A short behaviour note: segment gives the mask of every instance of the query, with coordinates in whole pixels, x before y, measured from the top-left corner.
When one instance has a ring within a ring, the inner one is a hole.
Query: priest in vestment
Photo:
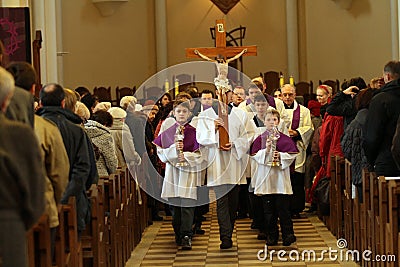
[[[210,108],[203,111],[198,115],[197,132],[197,141],[209,149],[208,157],[207,180],[207,186],[213,187],[217,200],[217,212],[220,231],[221,249],[226,249],[232,247],[232,234],[236,215],[238,200],[238,190],[236,185],[240,183],[246,184],[246,180],[242,179],[249,157],[248,152],[255,130],[255,124],[243,110],[235,107],[231,108],[226,106],[228,110],[228,129],[230,144],[224,148],[219,150],[219,133],[218,128],[224,127],[222,119],[217,116],[218,112],[215,107]]]
[[[297,103],[295,99],[296,95],[296,90],[294,86],[286,83],[281,89],[286,112],[288,113],[290,120],[289,135],[295,142],[299,152],[295,160],[294,171],[291,175],[291,180],[293,191],[293,196],[291,206],[291,211],[293,216],[297,216],[305,207],[305,190],[304,186],[305,170],[306,150],[313,132],[313,126],[309,109]]]

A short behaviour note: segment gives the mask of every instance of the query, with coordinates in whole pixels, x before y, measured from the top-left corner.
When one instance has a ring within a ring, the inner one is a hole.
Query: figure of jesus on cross
[[[228,76],[229,62],[233,61],[243,56],[257,56],[257,46],[246,46],[226,47],[226,35],[224,21],[225,20],[221,19],[216,21],[215,31],[216,33],[216,47],[194,48],[186,48],[186,57],[191,58],[200,57],[208,61],[215,62],[217,68],[218,74],[214,81],[216,88],[216,94],[218,97],[219,102],[218,115],[222,120],[224,126],[219,128],[219,142],[221,149],[229,147],[228,124],[227,103],[228,105],[226,93],[232,90],[227,77]],[[211,57],[216,57],[216,60],[209,58]]]
[[[231,58],[225,60],[220,54],[216,60],[214,60],[206,56],[201,53],[197,50],[197,49],[193,52],[198,55],[202,58],[209,61],[214,62],[215,62],[217,68],[218,74],[218,76],[214,79],[214,83],[218,91],[222,91],[220,93],[226,94],[228,91],[232,90],[231,86],[227,77],[228,73],[228,63],[237,59],[243,55],[245,52],[246,54],[247,49],[245,48],[238,54]]]

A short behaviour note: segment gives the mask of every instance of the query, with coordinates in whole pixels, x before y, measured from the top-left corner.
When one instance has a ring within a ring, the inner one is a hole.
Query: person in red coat
[[[341,148],[340,139],[343,134],[344,130],[343,116],[334,116],[326,114],[322,124],[320,135],[319,145],[320,151],[320,155],[323,165],[325,164],[326,173],[326,177],[330,177],[330,156],[335,155],[343,157],[344,156]]]

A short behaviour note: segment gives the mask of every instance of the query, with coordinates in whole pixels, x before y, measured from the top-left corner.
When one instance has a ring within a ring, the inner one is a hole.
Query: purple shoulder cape
[[[278,139],[276,147],[277,151],[282,152],[293,153],[297,153],[299,152],[295,143],[290,137],[280,132],[280,138]],[[265,132],[256,138],[251,145],[250,150],[250,155],[255,155],[259,150],[267,148],[266,147],[266,140],[270,132],[266,131]]]
[[[179,125],[178,123],[174,123],[171,127],[159,134],[159,136],[154,139],[153,143],[159,147],[164,148],[168,148],[173,144],[175,143],[175,136],[177,128]],[[184,146],[183,151],[186,152],[193,152],[199,149],[200,146],[196,139],[196,129],[189,124],[184,125],[184,141],[183,139]]]

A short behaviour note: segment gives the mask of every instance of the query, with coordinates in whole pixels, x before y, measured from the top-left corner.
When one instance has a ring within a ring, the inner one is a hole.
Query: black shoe
[[[190,237],[188,236],[184,236],[181,241],[182,250],[191,250],[192,248],[192,242]]]
[[[296,237],[294,236],[296,235],[291,234],[287,235],[287,236],[283,238],[283,246],[289,246],[293,243],[296,242]]]
[[[229,238],[223,238],[220,245],[220,249],[227,249],[232,248],[232,246],[233,244],[231,239]]]
[[[292,219],[300,219],[301,217],[299,213],[293,213],[291,216]]]
[[[311,206],[306,210],[304,211],[307,213],[312,213],[316,211],[317,211],[317,207],[313,205]]]
[[[260,240],[267,240],[267,235],[265,233],[261,232],[257,235],[257,239]]]
[[[254,219],[251,225],[251,229],[260,229],[261,227],[257,224],[254,222]]]
[[[278,238],[275,237],[271,235],[267,235],[266,240],[266,245],[271,246],[273,246],[277,245],[278,242]]]
[[[198,228],[199,229],[195,229],[194,233],[195,231],[195,234],[204,235],[205,234],[205,230]]]
[[[152,217],[152,221],[163,221],[163,217],[159,216],[160,215],[155,215],[153,216]]]
[[[237,216],[237,219],[243,219],[248,218],[248,215],[244,213],[244,214],[239,213]]]

